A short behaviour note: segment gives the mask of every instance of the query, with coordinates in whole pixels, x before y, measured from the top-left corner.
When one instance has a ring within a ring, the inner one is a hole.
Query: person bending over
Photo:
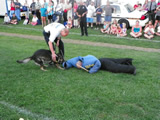
[[[63,24],[57,23],[52,23],[44,27],[44,29],[43,34],[46,42],[49,47],[50,50],[52,54],[52,58],[54,62],[55,61],[56,63],[56,59],[55,48],[54,43],[55,41],[56,45],[59,49],[59,53],[63,56],[64,56],[64,45],[61,39],[61,36],[65,37],[66,36],[69,34],[69,30],[66,28],[65,27]]]

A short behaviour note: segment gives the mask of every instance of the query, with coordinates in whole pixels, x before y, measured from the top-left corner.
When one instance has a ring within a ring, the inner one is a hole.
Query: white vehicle
[[[142,26],[146,26],[145,25],[149,20],[145,14],[148,12],[146,11],[142,11],[134,10],[134,9],[130,4],[126,3],[114,3],[112,4],[113,3],[109,4],[114,7],[114,10],[112,14],[112,22],[115,18],[117,20],[119,24],[126,23],[126,27],[128,27],[126,28],[134,26],[137,20],[139,20],[139,24]],[[103,25],[105,14],[105,12],[102,13],[102,18],[101,22]],[[94,24],[96,21],[96,12],[94,15]],[[103,9],[105,5],[102,5],[101,8]]]
[[[1,8],[0,12],[0,16],[4,16],[6,12],[7,14],[8,11],[8,5],[7,7],[8,3],[7,5],[7,0],[0,0],[0,8]]]

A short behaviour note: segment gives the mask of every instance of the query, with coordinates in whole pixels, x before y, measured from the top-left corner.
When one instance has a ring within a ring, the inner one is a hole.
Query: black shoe
[[[84,36],[84,34],[81,34],[81,36]]]
[[[88,36],[88,34],[85,35]]]
[[[136,70],[135,68],[133,75],[136,75]]]

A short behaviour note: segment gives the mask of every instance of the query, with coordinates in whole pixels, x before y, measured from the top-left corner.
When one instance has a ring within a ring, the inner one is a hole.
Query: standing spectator
[[[105,15],[105,21],[110,22],[111,24],[112,18],[112,11],[115,9],[110,5],[109,1],[107,1],[107,5],[104,7]]]
[[[101,19],[101,15],[103,11],[101,7],[99,5],[98,8],[96,10],[96,28],[97,30],[100,29]],[[99,27],[99,28],[98,29],[98,27]]]
[[[72,4],[68,1],[70,0],[67,0],[66,8],[67,12],[67,20],[68,20],[70,16],[72,20]]]
[[[19,22],[21,19],[20,14],[20,10],[21,4],[22,3],[18,2],[18,0],[16,0],[15,5],[15,14]]]
[[[158,25],[156,35],[159,36],[160,36],[160,23],[159,26]]]
[[[41,18],[40,12],[41,6],[41,2],[40,4],[39,0],[37,0],[36,4],[35,5],[36,11],[36,15],[40,22]]]
[[[7,13],[5,13],[4,22],[4,24],[9,24],[10,22],[10,18]]]
[[[78,21],[78,17],[76,13],[78,8],[78,5],[76,1],[74,3],[74,8],[73,6],[74,10],[74,27],[77,28],[78,28],[79,24]]]
[[[141,36],[142,36],[142,28],[139,24],[139,21],[137,19],[136,24],[136,25],[132,27],[132,31],[130,33],[131,36],[135,38],[137,38]]]
[[[33,1],[35,0],[32,0],[32,2],[30,6],[30,9],[32,13],[32,15],[36,14],[36,10],[35,6],[36,2]]]
[[[29,17],[29,5],[27,1],[28,0],[25,0],[24,6],[23,6],[25,10],[22,11],[26,11],[25,15],[28,19]]]
[[[11,19],[10,23],[15,25],[18,24],[18,20],[14,12],[13,15]]]
[[[149,0],[147,7],[148,7],[149,21],[152,21],[154,25],[155,21],[155,11],[157,7],[157,5],[155,1],[156,0],[151,0],[150,2]]]
[[[84,30],[87,37],[88,36],[87,27],[86,19],[87,9],[85,5],[84,6],[82,1],[80,1],[80,5],[78,7],[77,11],[77,15],[80,19],[81,35],[82,37],[84,34]]]
[[[124,23],[122,23],[123,27],[122,25],[122,34],[121,32],[120,36],[123,37],[127,36],[127,31],[126,24]]]
[[[66,5],[64,0],[62,0],[62,6],[63,12],[63,16],[64,22],[63,20],[64,24],[65,25],[66,25],[67,19],[67,12]]]
[[[10,8],[11,6],[10,11],[10,17],[11,19],[14,12],[15,14],[15,5],[14,0],[11,0]]]
[[[101,6],[101,0],[94,0],[95,9],[96,8],[98,7]]]
[[[151,21],[148,22],[150,23],[146,25],[144,32],[144,37],[149,38],[147,39],[152,39],[154,36],[154,32],[155,34],[154,29],[154,28]]]
[[[49,2],[47,10],[48,16],[48,23],[49,25],[52,21],[53,11],[53,3],[51,2]]]
[[[33,15],[32,21],[31,24],[32,25],[34,26],[38,24],[37,20],[38,22],[38,19],[36,15]]]
[[[46,26],[46,19],[47,9],[43,7],[45,6],[43,4],[41,10],[40,8],[42,22],[42,27]]]
[[[87,27],[89,27],[89,22],[91,24],[91,28],[93,28],[93,15],[96,10],[94,6],[94,3],[92,1],[91,4],[87,7],[88,11],[87,16]]]
[[[56,9],[55,7],[56,14],[57,14],[59,18],[57,19],[59,19],[58,22],[61,23],[62,23],[63,9],[61,8],[63,8],[62,4],[63,6],[62,1],[63,0],[60,0],[57,4]]]
[[[46,0],[44,0],[44,8],[46,8],[47,10],[48,6],[48,2],[47,4]]]
[[[91,3],[92,0],[86,0],[85,5],[86,3],[86,7],[88,7]]]
[[[145,0],[145,1],[141,9],[139,10],[142,11],[144,11],[142,10],[148,11],[147,4],[148,6],[148,0]]]
[[[158,6],[156,10],[156,20],[154,26],[154,30],[159,22],[160,25],[160,6]]]

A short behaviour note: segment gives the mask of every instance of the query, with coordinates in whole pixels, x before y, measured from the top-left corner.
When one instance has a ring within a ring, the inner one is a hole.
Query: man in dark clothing
[[[81,1],[79,6],[78,7],[77,11],[77,15],[80,19],[81,35],[82,37],[84,34],[84,29],[85,31],[86,36],[88,36],[87,28],[87,24],[86,19],[87,9],[85,5],[84,6],[82,1]]]
[[[109,58],[100,58],[99,60],[101,63],[101,68],[99,69],[104,70],[115,73],[123,73],[134,74],[135,76],[136,72],[136,68],[132,65],[132,59],[130,58],[117,59]]]
[[[152,21],[153,25],[155,22],[155,11],[157,7],[157,5],[155,1],[156,0],[152,0],[150,1],[149,1],[147,5],[149,18],[149,21]]]
[[[35,6],[36,2],[33,1],[35,0],[32,0],[32,2],[30,6],[31,12],[32,10],[32,15],[36,14],[36,10]]]

